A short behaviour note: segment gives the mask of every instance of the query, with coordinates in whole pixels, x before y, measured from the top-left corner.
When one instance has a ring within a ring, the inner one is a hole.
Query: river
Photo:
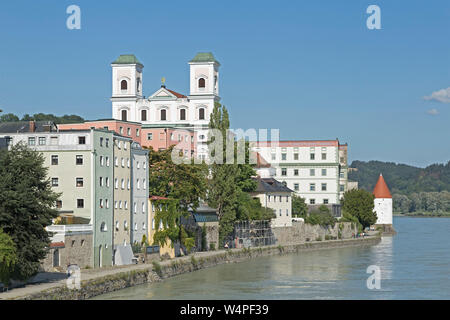
[[[394,217],[394,226],[398,234],[392,237],[383,237],[380,244],[369,247],[353,247],[305,252],[281,256],[260,257],[239,263],[221,265],[207,269],[201,270],[167,279],[162,282],[140,285],[96,297],[95,299],[212,299],[254,299],[258,300],[271,299],[450,299],[450,218],[432,218]],[[381,272],[380,289],[367,289],[367,280],[371,273],[366,273],[369,265],[379,266]]]

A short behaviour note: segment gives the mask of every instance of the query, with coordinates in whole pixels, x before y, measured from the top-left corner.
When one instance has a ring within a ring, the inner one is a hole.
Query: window
[[[100,166],[103,166],[104,164],[104,157],[102,156],[100,156],[99,160],[100,158]]]
[[[136,129],[136,136],[139,137],[140,136],[140,132],[139,129]]]
[[[287,160],[287,154],[286,153],[282,153],[281,156],[282,156],[282,160],[285,160],[283,161]]]
[[[322,183],[321,186],[321,190],[323,191],[327,191],[327,184],[326,183]]]
[[[77,208],[84,208],[84,199],[77,199]]]
[[[138,169],[140,169],[140,164],[138,160],[136,163],[137,170]]]
[[[100,208],[103,208],[103,199],[100,199],[100,205],[99,203]]]
[[[204,78],[200,78],[198,81],[198,87],[201,88],[205,88],[206,84],[206,82]]]
[[[121,166],[124,167],[125,167],[125,163],[124,160],[125,162],[124,158],[121,158]]]
[[[137,179],[137,188],[139,191],[140,187],[140,181],[141,180]]]
[[[105,147],[109,147],[109,140],[107,137],[105,140]]]
[[[83,178],[76,178],[76,187],[83,187]]]
[[[326,160],[327,156],[326,158],[327,154],[326,153],[322,153],[322,160]]]
[[[114,182],[115,184],[115,189],[118,189],[118,180],[116,177]]]
[[[118,209],[118,201],[115,201],[114,204],[115,209]]]
[[[125,90],[126,92],[127,88],[127,82],[126,80],[122,80],[120,85],[121,89],[121,90]]]
[[[86,138],[87,137],[81,136],[79,137],[78,138],[78,144],[82,145],[86,144]]]
[[[105,178],[106,186],[109,187],[110,186],[109,183],[109,178],[107,177]]]
[[[83,156],[81,155],[76,155],[76,165],[83,165]]]
[[[146,230],[146,226],[144,221],[142,224],[142,230]]]
[[[57,187],[59,184],[59,182],[58,178],[53,178],[52,177],[51,182],[52,187]]]
[[[135,201],[133,207],[134,209],[133,210],[136,215],[137,212],[137,205]]]
[[[130,187],[130,179],[127,179],[127,188],[129,191]]]
[[[310,176],[315,176],[315,169],[310,169]]]
[[[147,121],[147,110],[141,110],[141,121]]]
[[[100,137],[100,146],[103,146],[103,139],[104,141],[103,137]]]
[[[279,216],[283,215],[282,214],[282,209],[279,209]]]
[[[281,171],[281,175],[283,176],[287,176],[287,168],[282,168]]]
[[[342,171],[340,171],[340,178],[344,178],[344,172]]]
[[[136,222],[134,225],[134,230],[137,231],[138,230],[138,226]]]
[[[146,202],[142,202],[142,212],[144,215],[146,210],[145,203]]]
[[[103,177],[99,177],[99,185],[102,186],[103,186]]]
[[[105,199],[105,204],[106,208],[109,208],[109,200],[107,199]]]
[[[126,201],[124,201],[124,206],[127,211],[128,209],[128,202]]]
[[[114,161],[115,163],[116,168],[118,165],[118,157],[115,157]]]
[[[295,191],[299,191],[299,184],[297,183],[294,184],[294,189]]]
[[[127,128],[127,135],[130,136],[131,136],[131,128]],[[126,149],[126,148],[125,147],[125,149]]]
[[[289,216],[289,211],[290,210],[286,209],[286,216]]]
[[[323,199],[323,204],[328,204],[329,202],[329,200],[327,199]]]
[[[101,232],[106,232],[107,230],[107,226],[105,222],[102,222],[100,229]],[[84,243],[83,241],[82,243]]]
[[[121,179],[121,189],[123,190],[125,187],[125,180],[123,179]]]
[[[58,137],[51,137],[50,140],[50,144],[53,145],[57,145],[58,143]]]
[[[121,113],[121,120],[123,121],[127,121],[127,112],[126,110],[122,110]]]
[[[186,109],[180,109],[180,120],[186,120]]]
[[[315,154],[314,153],[310,153],[310,160],[315,160]]]
[[[147,180],[143,179],[143,189],[146,190],[146,181]]]
[[[119,231],[119,223],[117,220],[115,225],[116,231]]]
[[[273,153],[271,155],[271,160],[276,160],[276,155],[277,154]]]
[[[148,133],[147,136],[147,140],[152,140],[152,133]]]
[[[52,155],[51,158],[51,164],[54,165],[58,165],[58,155]]]
[[[44,137],[39,137],[38,141],[39,145],[46,145],[46,138]]]
[[[298,153],[294,153],[294,160],[299,160],[299,154]]]
[[[122,147],[122,141],[119,141],[118,144],[118,149],[121,149]]]
[[[31,146],[35,146],[36,142],[35,140],[37,139],[34,137],[29,137],[28,140],[28,145]]]
[[[106,165],[108,168],[110,164],[109,161],[109,157],[106,157]]]
[[[340,186],[340,192],[344,192],[345,191],[345,187],[342,183]]]
[[[199,111],[199,120],[205,120],[205,110],[204,108],[200,108]]]
[[[310,183],[310,191],[315,191],[315,183]]]
[[[315,204],[315,199],[310,199],[310,204],[313,205]]]
[[[166,109],[162,109],[160,112],[160,119],[161,121],[165,121],[166,119],[166,111],[167,113]]]
[[[294,169],[294,176],[298,176],[299,174],[299,170],[298,169]]]
[[[282,185],[286,187],[287,186],[287,182],[285,180],[284,182],[283,180]],[[280,196],[280,200],[281,202],[281,198]]]
[[[119,131],[122,136],[123,132],[123,127],[120,127],[119,130]]]
[[[119,208],[122,209],[122,201],[119,201]]]
[[[57,200],[56,203],[56,208],[61,209],[62,207],[62,201],[61,200]]]
[[[322,176],[326,176],[327,174],[327,169],[322,169],[321,172],[322,172]]]
[[[127,166],[129,169],[130,165],[130,160],[131,159],[127,158]]]

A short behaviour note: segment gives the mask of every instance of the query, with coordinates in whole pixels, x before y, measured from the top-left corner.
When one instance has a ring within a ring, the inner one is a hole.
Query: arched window
[[[180,109],[180,120],[186,120],[186,109]]]
[[[204,108],[200,108],[199,111],[199,120],[205,120],[205,110]]]
[[[205,80],[204,78],[200,78],[198,81],[198,87],[201,88],[205,88],[206,84]]]
[[[120,84],[121,88],[121,90],[127,90],[127,82],[126,80],[122,80]]]
[[[102,222],[100,229],[100,231],[105,232],[107,231],[107,226],[105,222]]]
[[[121,120],[123,121],[127,121],[127,112],[126,110],[122,110],[121,113]]]
[[[161,117],[160,117],[162,121],[165,121],[166,119],[166,109],[162,109],[161,112]]]
[[[141,121],[147,121],[147,110],[141,110]]]

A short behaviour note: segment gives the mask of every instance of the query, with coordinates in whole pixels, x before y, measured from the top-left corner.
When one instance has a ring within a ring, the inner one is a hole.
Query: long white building
[[[252,142],[252,150],[256,152],[272,167],[271,176],[284,184],[298,195],[306,199],[307,205],[334,204],[339,204],[344,192],[347,191],[347,177],[348,173],[347,158],[347,144],[341,144],[337,140],[299,141],[259,142]],[[261,168],[259,171],[267,176],[268,168]]]
[[[199,53],[189,62],[190,68],[190,91],[188,96],[166,88],[164,81],[160,88],[148,97],[143,96],[143,66],[134,55],[122,55],[112,63],[112,115],[114,119],[137,122],[142,123],[144,129],[148,127],[191,129],[197,131],[197,155],[201,158],[205,158],[207,154],[207,130],[210,115],[214,107],[214,103],[220,100],[219,93],[219,70],[220,64],[214,57],[212,53]]]

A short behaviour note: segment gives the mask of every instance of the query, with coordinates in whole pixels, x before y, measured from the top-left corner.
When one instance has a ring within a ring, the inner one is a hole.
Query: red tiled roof
[[[184,95],[176,92],[172,90],[166,88],[166,90],[173,94],[178,98],[186,98],[188,97]]]
[[[63,247],[65,246],[64,242],[52,242],[54,243],[50,243],[50,248],[56,248]]]
[[[165,197],[158,196],[154,196],[150,195],[149,198],[151,200],[169,200],[169,198]]]
[[[375,187],[373,191],[375,198],[392,198],[392,196],[386,183],[381,173]]]
[[[278,143],[275,141],[261,141],[255,142],[256,146],[263,147],[297,147],[320,146],[333,146],[338,147],[339,145],[339,141],[337,140],[287,140],[285,141],[278,141]]]

